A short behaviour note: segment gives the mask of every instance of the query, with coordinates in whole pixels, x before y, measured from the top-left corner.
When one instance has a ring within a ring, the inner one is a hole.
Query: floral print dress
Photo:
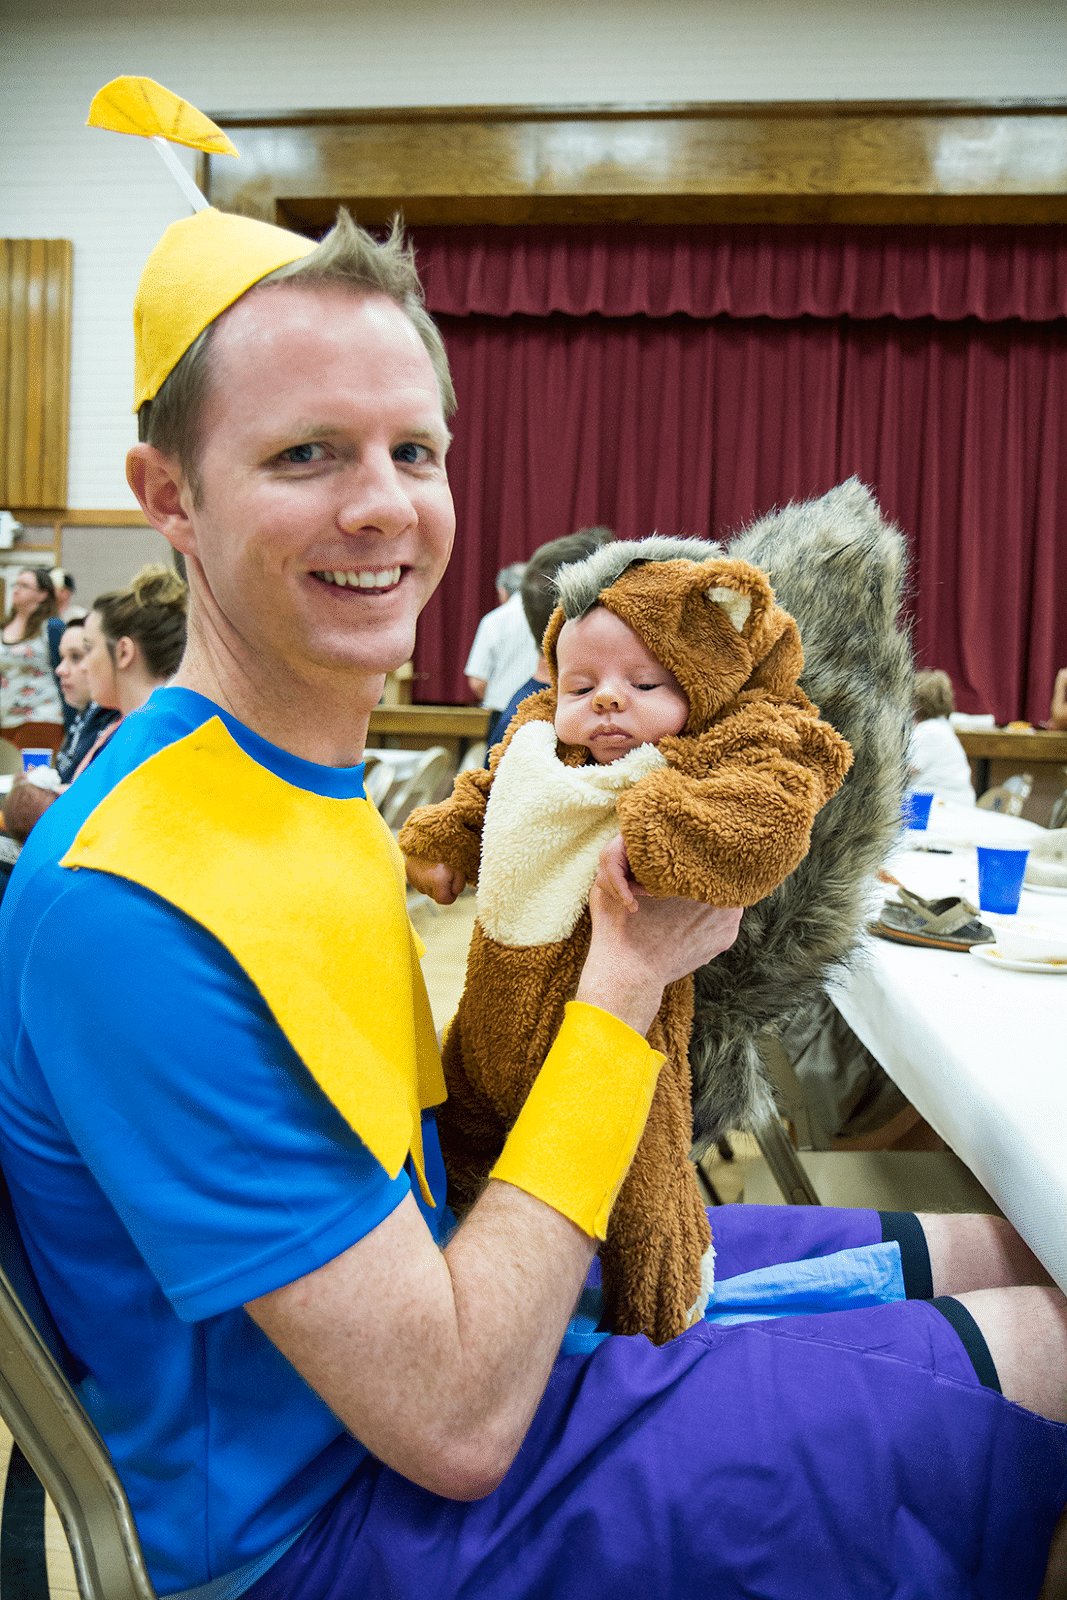
[[[43,630],[36,638],[9,643],[0,640],[0,727],[14,729],[27,722],[63,723],[62,703],[52,670],[47,634]]]

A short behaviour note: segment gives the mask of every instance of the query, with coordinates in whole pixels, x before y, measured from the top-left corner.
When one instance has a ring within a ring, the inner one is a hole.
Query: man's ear
[[[149,444],[139,443],[129,450],[126,463],[127,479],[149,522],[178,550],[185,554],[193,553],[195,539],[186,503],[189,498],[187,485],[175,459]]]

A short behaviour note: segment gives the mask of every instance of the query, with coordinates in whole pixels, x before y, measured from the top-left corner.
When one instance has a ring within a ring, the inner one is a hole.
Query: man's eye
[[[306,464],[323,459],[325,454],[325,446],[315,443],[306,443],[290,447],[280,453],[279,459],[290,464]]]
[[[397,447],[393,452],[393,459],[401,464],[410,465],[420,465],[428,463],[434,459],[433,453],[427,446],[409,441]]]

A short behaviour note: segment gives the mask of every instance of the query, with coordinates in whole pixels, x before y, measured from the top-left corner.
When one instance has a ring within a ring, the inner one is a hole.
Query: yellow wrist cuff
[[[490,1176],[525,1190],[563,1214],[589,1235],[604,1240],[610,1211],[642,1135],[664,1057],[625,1023],[594,1006],[570,1001],[559,1032]]]

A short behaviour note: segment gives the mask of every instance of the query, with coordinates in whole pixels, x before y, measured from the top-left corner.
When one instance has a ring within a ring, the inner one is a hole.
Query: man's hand
[[[604,852],[610,853],[607,873],[603,859],[589,896],[593,933],[576,998],[612,1013],[644,1035],[659,1009],[664,988],[710,961],[734,944],[743,909],[712,907],[689,899],[653,897],[624,879],[632,905],[618,892],[619,855],[611,842]]]
[[[638,908],[636,895],[646,893],[630,872],[625,844],[621,834],[617,834],[604,847],[600,854],[598,870],[595,881],[605,893],[616,900],[631,912],[636,912]]]
[[[449,905],[455,902],[466,885],[466,878],[462,872],[445,864],[414,857],[405,857],[405,869],[408,882],[417,890],[441,905]]]

